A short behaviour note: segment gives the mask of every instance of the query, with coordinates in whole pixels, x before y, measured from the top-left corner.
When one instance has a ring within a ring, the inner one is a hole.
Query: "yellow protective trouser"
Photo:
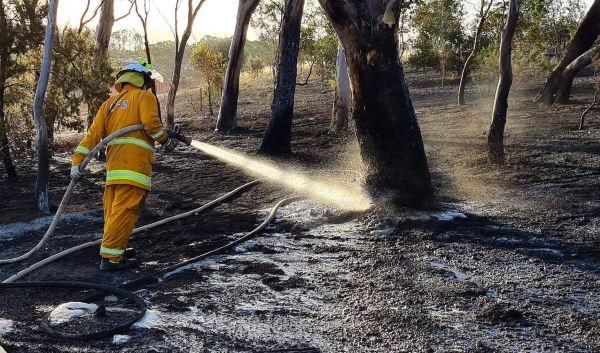
[[[147,190],[130,185],[121,184],[115,185],[106,185],[104,196],[104,232],[100,251],[100,255],[105,258],[115,261],[121,261],[125,250],[132,232],[137,222],[147,194]]]

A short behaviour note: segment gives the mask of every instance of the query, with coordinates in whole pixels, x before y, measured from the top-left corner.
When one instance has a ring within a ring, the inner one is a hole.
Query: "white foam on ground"
[[[54,327],[68,322],[76,318],[92,314],[98,309],[98,305],[79,302],[69,302],[61,304],[52,311],[49,317],[49,326]]]
[[[163,278],[167,278],[175,274],[191,269],[199,269],[213,265],[217,263],[222,257],[223,256],[216,256],[210,258],[193,263],[176,269],[172,271],[166,273],[163,277]]]
[[[111,302],[117,302],[118,300],[118,298],[117,297],[113,295],[109,295],[109,296],[104,297],[104,301]]]
[[[406,218],[412,221],[425,221],[436,220],[444,222],[448,222],[457,219],[465,219],[468,217],[463,213],[455,211],[447,211],[443,212],[429,213],[420,212]]]
[[[117,345],[122,345],[130,341],[132,337],[127,335],[117,335],[113,336],[112,344]]]
[[[0,318],[0,336],[16,331],[16,327],[13,321],[12,320],[4,319]]]
[[[340,213],[340,211],[333,206],[318,204],[305,200],[293,202],[281,208],[277,211],[276,222],[284,220],[290,222],[301,224],[307,227],[311,227],[325,223],[329,217]],[[263,210],[267,212],[271,210]]]
[[[518,251],[531,255],[536,256],[534,255],[543,256],[549,256],[562,257],[565,255],[560,251],[555,249],[549,248],[517,248]]]
[[[0,225],[0,239],[9,240],[27,233],[39,231],[48,227],[52,222],[54,216],[48,216],[33,220],[29,222],[22,222]],[[65,222],[101,222],[103,218],[93,214],[97,211],[84,211],[82,212],[72,213],[63,215],[59,224],[63,224]]]
[[[144,316],[138,321],[134,324],[132,326],[133,329],[146,329],[153,328],[159,325],[160,317],[158,311],[151,310],[147,310]]]

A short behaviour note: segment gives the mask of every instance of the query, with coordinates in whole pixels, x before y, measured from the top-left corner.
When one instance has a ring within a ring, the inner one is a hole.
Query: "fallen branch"
[[[591,105],[584,111],[580,118],[580,121],[579,130],[583,130],[584,126],[584,119],[586,114],[593,108],[596,103],[598,94],[599,94],[600,90],[600,89],[597,89],[595,92],[593,101]]]

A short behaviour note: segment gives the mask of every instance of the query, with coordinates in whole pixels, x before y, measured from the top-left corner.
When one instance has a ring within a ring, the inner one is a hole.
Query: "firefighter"
[[[137,261],[133,258],[130,250],[126,253],[127,244],[143,207],[147,195],[151,188],[151,177],[154,160],[154,149],[155,141],[163,145],[166,151],[173,151],[177,144],[177,140],[170,137],[159,120],[156,97],[148,90],[153,84],[151,66],[141,61],[136,64],[131,64],[117,74],[115,86],[118,93],[102,104],[89,130],[76,149],[72,159],[71,178],[78,179],[82,173],[79,166],[92,149],[106,136],[120,129],[131,125],[142,124],[145,129],[127,133],[112,140],[107,147],[106,183],[104,195],[104,229],[100,252],[101,258],[100,271],[111,271],[129,269],[137,266]]]

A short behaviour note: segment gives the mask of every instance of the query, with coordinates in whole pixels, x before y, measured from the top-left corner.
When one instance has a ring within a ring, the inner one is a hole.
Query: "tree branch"
[[[89,19],[85,20],[84,19],[84,18],[87,13],[90,3],[90,1],[88,0],[88,4],[80,20],[80,24],[78,29],[78,33],[81,33],[85,25],[86,25],[95,18],[99,10],[102,6],[104,4],[105,0],[101,0],[98,5],[95,9],[92,15]]]
[[[136,3],[136,0],[129,0],[131,4],[129,9],[127,13],[124,15],[115,19],[114,22],[116,22],[128,16],[131,12],[133,8],[135,3]]]

